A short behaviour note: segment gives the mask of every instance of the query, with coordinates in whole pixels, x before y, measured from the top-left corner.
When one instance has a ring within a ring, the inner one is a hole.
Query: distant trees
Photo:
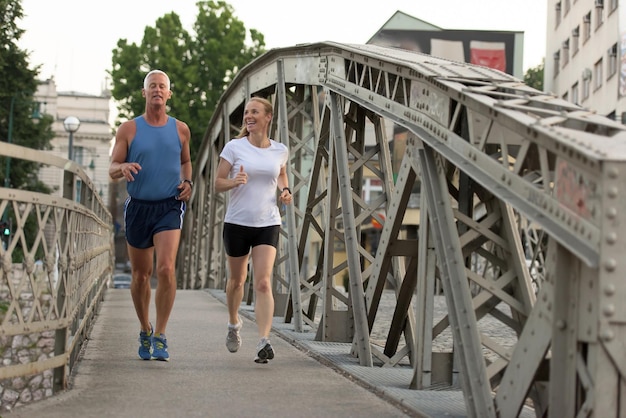
[[[545,60],[543,60],[538,66],[530,68],[527,70],[524,76],[524,80],[525,84],[538,90],[543,92],[543,88],[544,68]]]
[[[263,53],[265,44],[263,35],[254,29],[247,31],[243,23],[235,17],[233,8],[224,1],[199,1],[197,18],[193,28],[195,35],[190,34],[183,28],[179,16],[173,12],[165,15],[157,20],[154,27],[146,27],[141,44],[130,43],[125,39],[120,39],[113,51],[111,75],[113,85],[112,96],[118,102],[119,118],[118,122],[141,115],[144,111],[145,101],[141,94],[145,74],[151,69],[160,69],[168,73],[171,80],[172,97],[168,103],[171,115],[188,123],[192,133],[191,150],[192,161],[194,161],[216,104],[238,70]]]

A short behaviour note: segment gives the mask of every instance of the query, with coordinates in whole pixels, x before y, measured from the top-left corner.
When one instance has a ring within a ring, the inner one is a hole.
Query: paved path
[[[416,411],[406,407],[401,408],[374,382],[369,389],[358,383],[358,377],[350,378],[348,369],[330,366],[317,361],[321,357],[304,352],[301,347],[312,342],[298,344],[277,326],[271,338],[277,357],[267,365],[255,364],[253,360],[257,337],[251,308],[243,305],[244,325],[242,332],[243,346],[237,354],[230,354],[224,346],[227,310],[219,293],[179,289],[167,332],[171,362],[143,361],[137,357],[138,326],[128,290],[109,289],[70,388],[42,402],[20,407],[2,417],[9,418],[128,417],[333,417],[394,417],[419,416]],[[364,374],[373,374],[371,369]]]

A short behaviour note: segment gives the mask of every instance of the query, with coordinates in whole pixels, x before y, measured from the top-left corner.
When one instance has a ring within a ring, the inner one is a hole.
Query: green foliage
[[[19,48],[18,42],[24,32],[16,24],[23,16],[21,2],[13,0],[0,0],[0,75],[0,140],[39,150],[51,149],[51,140],[54,136],[52,129],[53,120],[51,116],[37,115],[39,108],[33,97],[38,85],[39,66],[29,69],[28,52]],[[4,186],[7,170],[9,175],[8,183],[11,188],[46,193],[50,193],[51,189],[38,179],[39,165],[36,163],[19,159],[4,158],[0,158],[0,185]],[[25,236],[36,237],[37,224],[35,219],[28,219],[24,226]],[[3,219],[11,221],[12,225],[17,225],[11,206],[7,206],[5,214],[0,213]],[[22,248],[18,246],[12,253],[14,263],[22,260],[24,255]],[[0,305],[0,312],[4,309]]]
[[[17,27],[16,22],[23,17],[23,13],[20,1],[0,0],[0,46],[0,75],[0,137],[2,141],[10,142],[26,147],[42,150],[51,148],[50,140],[55,136],[51,128],[53,120],[50,116],[39,118],[33,118],[34,112],[38,107],[33,98],[38,82],[39,67],[29,70],[28,52],[19,48],[17,44],[24,31]],[[46,192],[51,190],[38,180],[38,166],[34,163],[16,159],[12,159],[9,168],[10,184],[12,188]],[[8,158],[1,158],[0,177],[4,186]],[[12,127],[10,121],[12,115]]]
[[[525,84],[538,90],[543,91],[544,66],[545,62],[546,61],[542,60],[542,63],[535,67],[529,68],[526,72],[524,76],[524,80]]]
[[[263,53],[265,44],[263,35],[252,28],[249,32],[251,45],[247,45],[247,31],[243,23],[234,14],[234,9],[224,1],[198,1],[198,17],[193,27],[194,37],[182,27],[179,16],[173,12],[165,15],[157,20],[154,27],[146,27],[141,45],[129,44],[126,39],[120,39],[113,51],[111,75],[112,83],[112,97],[117,101],[119,109],[117,124],[142,114],[145,109],[145,100],[142,96],[143,79],[148,71],[159,68],[169,74],[171,82],[172,97],[168,102],[170,114],[188,124],[192,132],[191,149],[192,162],[196,156],[214,109],[222,94],[238,70]]]

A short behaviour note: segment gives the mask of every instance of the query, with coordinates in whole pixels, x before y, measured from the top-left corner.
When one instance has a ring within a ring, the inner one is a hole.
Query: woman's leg
[[[259,337],[268,337],[271,330],[274,311],[274,302],[271,279],[273,267],[276,255],[276,248],[270,245],[259,245],[252,248],[252,258],[254,282],[254,287],[256,292],[255,299],[255,316],[258,327]]]

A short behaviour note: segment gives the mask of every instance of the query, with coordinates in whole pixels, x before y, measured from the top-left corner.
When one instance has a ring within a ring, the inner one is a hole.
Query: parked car
[[[125,261],[127,262],[119,262],[115,264],[115,270],[121,272],[130,273],[131,271],[131,266],[130,261]]]
[[[130,288],[131,280],[131,274],[119,273],[114,275],[113,276],[113,288],[120,289],[128,289]]]

